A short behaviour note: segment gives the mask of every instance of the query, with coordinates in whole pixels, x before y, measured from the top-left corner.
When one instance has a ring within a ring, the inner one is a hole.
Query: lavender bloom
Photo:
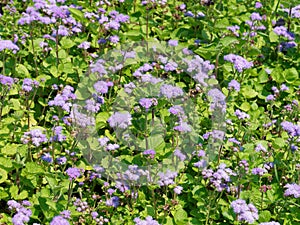
[[[50,223],[50,225],[69,225],[68,219],[67,221],[63,216],[55,216]]]
[[[176,186],[174,189],[174,192],[179,195],[180,193],[181,195],[181,193],[183,189],[184,188],[180,186]]]
[[[10,77],[2,75],[1,73],[0,75],[0,83],[5,86],[8,86],[9,88],[13,86],[12,85],[14,84],[14,79]]]
[[[122,192],[124,192],[130,189],[128,184],[126,182],[122,181],[123,182],[119,181],[116,181],[115,187]]]
[[[83,172],[83,169],[79,168],[68,168],[66,171],[67,175],[69,176],[69,180],[74,180],[81,176],[81,172]]]
[[[90,48],[91,43],[86,41],[82,42],[82,43],[78,45],[78,49],[79,48],[87,50],[89,48]]]
[[[296,136],[300,136],[300,126],[298,125],[294,125],[293,123],[286,121],[285,121],[281,123],[281,125],[284,131],[285,130],[287,133],[288,131],[288,134],[294,137]]]
[[[70,219],[71,215],[71,212],[69,210],[65,210],[60,213],[65,219]]]
[[[108,92],[108,88],[113,86],[113,82],[112,82],[99,81],[95,83],[93,87],[95,88],[96,92],[103,94],[109,93]]]
[[[228,30],[232,32],[236,37],[239,37],[239,33],[236,31],[240,30],[240,27],[237,25],[233,25],[235,26],[228,26],[227,29]]]
[[[81,128],[85,128],[89,126],[95,126],[95,118],[92,116],[86,115],[85,113],[81,113],[79,110],[80,107],[79,106],[75,104],[72,109],[70,113],[69,119],[70,119],[72,124],[76,125]],[[70,125],[70,124],[71,123],[67,124]]]
[[[132,124],[131,122],[132,118],[129,112],[116,112],[108,119],[108,123],[109,123],[111,127],[116,128],[126,129],[126,128]]]
[[[240,142],[234,138],[229,138],[228,141],[236,144],[239,145],[242,143]]]
[[[155,150],[151,149],[147,149],[149,150],[146,150],[142,153],[145,155],[149,155],[149,157],[153,159],[156,153]]]
[[[59,126],[56,126],[52,128],[53,132],[54,132],[54,136],[50,137],[49,141],[51,142],[56,141],[61,142],[65,140],[66,140],[66,136],[62,134],[63,127]]]
[[[109,144],[106,146],[106,150],[111,151],[113,151],[119,148],[120,146],[117,144]]]
[[[169,170],[167,170],[166,173],[160,172],[158,174],[159,178],[158,185],[161,186],[167,186],[171,184],[174,184],[174,180],[177,176],[177,172],[172,172]]]
[[[24,134],[21,139],[22,143],[25,144],[31,143],[35,146],[38,147],[43,143],[48,141],[48,140],[45,134],[43,134],[41,130],[37,129],[36,129],[29,131],[24,133]]]
[[[100,110],[101,104],[97,102],[93,99],[88,99],[85,101],[86,105],[84,107],[86,110],[94,113],[98,112]],[[101,99],[101,97],[98,98]]]
[[[32,91],[34,87],[38,87],[39,86],[39,82],[31,79],[29,78],[25,78],[23,81],[22,87],[23,91],[28,92]]]
[[[255,4],[255,8],[257,8],[258,9],[263,7],[263,6],[260,2],[256,2]]]
[[[110,42],[115,44],[119,42],[119,37],[116,35],[114,35],[109,38]]]
[[[53,161],[52,157],[50,153],[44,153],[44,154],[41,158],[42,160],[48,162],[48,163],[52,163]]]
[[[182,107],[183,106],[177,105],[170,107],[168,111],[172,114],[175,115],[177,115],[181,120],[186,118],[184,110]]]
[[[225,101],[226,97],[219,89],[215,88],[210,90],[209,90],[207,95],[212,98],[212,101],[210,105],[210,110],[214,110],[221,109],[222,112],[225,112],[226,110],[226,103]]]
[[[58,157],[56,160],[59,165],[63,165],[67,162],[67,158],[63,156],[64,157]]]
[[[136,88],[135,84],[132,82],[129,83],[124,85],[124,91],[129,94],[131,94],[134,88]]]
[[[30,206],[31,204],[29,201],[25,200],[22,203],[22,204],[19,203],[14,200],[9,200],[7,203],[9,207],[10,210],[15,210],[18,212],[13,216],[12,221],[12,223],[15,225],[23,225],[28,222],[29,222],[30,218],[31,214],[32,216],[32,211],[29,209],[27,209],[23,206]]]
[[[234,68],[239,72],[242,72],[243,70],[251,68],[253,65],[253,63],[252,62],[248,62],[247,60],[242,57],[238,55],[232,54],[227,54],[229,55],[225,55],[224,58],[225,61],[228,61],[234,64]]]
[[[176,40],[169,40],[168,43],[169,46],[173,46],[174,47],[178,46],[178,41]]]
[[[256,148],[255,146],[255,151],[258,152],[262,151],[263,152],[267,152],[266,148],[261,144],[257,144]]]
[[[192,130],[189,124],[185,122],[180,121],[180,124],[179,125],[174,127],[173,129],[180,132],[191,132]]]
[[[0,51],[4,51],[5,49],[10,50],[12,50],[14,52],[19,51],[19,47],[12,42],[13,41],[7,40],[0,40]]]
[[[244,221],[249,223],[252,224],[257,220],[258,220],[258,211],[254,205],[252,204],[248,204],[243,200],[241,199],[237,199],[231,203],[231,208],[232,206],[233,210],[238,216],[239,221]]]
[[[165,84],[163,84],[160,89],[160,91],[161,95],[162,95],[170,99],[173,98],[175,98],[183,95],[183,90],[179,87],[175,87],[171,85]]]
[[[239,118],[237,119],[243,120],[251,118],[250,117],[247,113],[243,112],[238,109],[235,111],[235,115]]]
[[[287,184],[283,187],[286,188],[287,188],[284,193],[284,196],[293,196],[295,198],[299,198],[300,196],[300,185],[294,184]]]
[[[266,97],[266,102],[273,101],[275,100],[275,96],[271,94]]]
[[[207,165],[207,161],[203,159],[193,164],[195,166],[193,167],[201,168],[205,168]]]
[[[99,138],[98,141],[99,143],[102,147],[107,145],[107,142],[110,140],[106,137],[102,137],[104,138]]]
[[[139,104],[147,110],[148,109],[152,106],[153,106],[157,105],[158,101],[157,103],[157,99],[153,98],[143,98],[139,100]]]
[[[239,92],[240,90],[240,83],[235,80],[231,80],[228,85],[228,88],[233,88],[235,91]]]
[[[261,21],[262,19],[262,18],[259,13],[253,12],[250,17],[252,21],[256,21],[254,20]]]
[[[252,170],[252,174],[255,175],[263,176],[264,174],[268,172],[266,169],[262,168],[253,168]]]
[[[284,84],[282,84],[280,88],[280,91],[288,91],[290,89]]]
[[[106,203],[107,206],[113,206],[114,208],[118,207],[120,203],[119,202],[119,198],[117,196],[113,196],[113,197],[107,200]]]
[[[164,69],[166,72],[171,71],[175,71],[178,66],[177,63],[173,62],[168,62],[164,67]]]
[[[280,223],[273,221],[269,222],[265,222],[258,224],[261,225],[280,225]]]
[[[294,35],[292,33],[288,32],[287,28],[284,26],[278,26],[273,29],[274,33],[276,33],[278,36],[282,36],[286,38],[290,41],[293,41],[294,39]]]
[[[174,154],[176,157],[180,159],[180,161],[184,161],[186,159],[186,155],[183,154],[179,149],[175,149]]]
[[[204,178],[208,178],[210,179],[210,183],[216,188],[218,192],[220,192],[224,190],[230,191],[228,184],[231,180],[230,176],[236,176],[236,175],[230,168],[226,168],[226,164],[222,163],[223,164],[220,164],[216,172],[210,169],[204,169],[202,172],[202,174]]]
[[[160,225],[159,223],[150,216],[147,216],[145,220],[141,220],[140,218],[136,218],[134,219],[135,225]]]

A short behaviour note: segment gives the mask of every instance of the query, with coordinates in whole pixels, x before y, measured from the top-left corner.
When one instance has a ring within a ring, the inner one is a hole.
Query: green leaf
[[[281,82],[282,84],[285,80],[284,76],[283,75],[283,71],[281,67],[279,66],[278,66],[271,72],[271,76],[273,80],[280,84]]]
[[[290,68],[284,71],[284,78],[287,83],[292,83],[298,79],[299,77],[299,75],[297,71],[293,66],[292,68]]]
[[[174,217],[175,223],[178,225],[182,225],[180,224],[184,225],[187,224],[188,215],[186,211],[184,209],[180,208],[175,212]]]
[[[225,47],[226,47],[232,44],[237,43],[239,42],[237,38],[229,36],[225,36],[227,37],[221,39],[220,43]]]
[[[283,148],[286,144],[285,140],[282,138],[275,138],[275,140],[273,142],[273,146],[276,148]]]
[[[246,112],[250,110],[251,107],[249,103],[247,102],[243,102],[241,106],[239,108],[244,111]]]
[[[64,49],[69,49],[75,45],[74,41],[72,41],[72,39],[64,37],[63,37],[60,42],[61,47]]]
[[[278,42],[279,39],[277,34],[275,34],[272,30],[269,34],[270,43],[271,42]]]
[[[6,158],[4,157],[0,157],[0,167],[8,168],[12,168],[13,164],[12,166],[12,162],[11,159]]]
[[[271,218],[271,215],[270,211],[265,210],[261,212],[260,211],[259,218],[259,222],[269,222]]]
[[[258,76],[258,82],[260,83],[264,83],[268,82],[269,78],[269,75],[263,70],[261,70]]]
[[[7,173],[4,169],[0,168],[0,183],[2,183],[6,181],[8,177]]]
[[[15,70],[16,70],[17,75],[23,78],[27,78],[30,77],[29,71],[28,70],[24,65],[20,64],[17,65]]]
[[[244,86],[246,87],[242,88],[241,92],[245,98],[253,98],[257,96],[258,92],[257,92],[250,86]]]

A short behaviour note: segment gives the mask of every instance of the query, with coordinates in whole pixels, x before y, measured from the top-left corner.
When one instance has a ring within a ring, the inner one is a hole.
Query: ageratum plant
[[[299,77],[299,28],[300,6],[297,0],[218,1],[126,0],[81,1],[61,0],[41,0],[19,1],[10,0],[0,2],[0,224],[70,225],[91,224],[126,224],[130,225],[155,224],[181,225],[218,224],[294,225],[299,223],[300,170],[299,155],[300,130],[299,109],[300,82]]]

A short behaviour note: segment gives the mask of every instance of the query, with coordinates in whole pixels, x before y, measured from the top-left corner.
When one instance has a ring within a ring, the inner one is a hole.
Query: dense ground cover
[[[119,0],[105,1],[36,0],[32,1],[2,1],[0,28],[0,127],[0,224],[47,224],[54,225],[77,224],[133,224],[137,225],[176,224],[252,224],[271,225],[300,224],[300,165],[299,144],[300,140],[299,103],[300,88],[299,69],[300,56],[299,52],[300,6],[297,1],[263,0],[259,2],[234,0],[224,1]]]

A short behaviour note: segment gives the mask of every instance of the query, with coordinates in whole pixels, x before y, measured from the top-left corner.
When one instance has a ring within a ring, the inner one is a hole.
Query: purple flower
[[[207,165],[207,161],[203,159],[193,164],[195,166],[193,167],[201,168],[205,168]]]
[[[255,4],[255,8],[257,8],[258,9],[263,7],[263,6],[260,2],[256,2]]]
[[[274,33],[275,33],[279,36],[282,36],[286,38],[290,41],[293,41],[294,39],[294,37],[292,33],[288,32],[287,28],[284,26],[278,26],[273,29]]]
[[[109,140],[109,138],[105,137],[101,138],[98,139],[99,144],[103,147],[103,146],[107,146],[106,145]]]
[[[113,197],[107,200],[106,203],[107,206],[111,206],[115,207],[115,208],[119,206],[120,202],[119,204],[119,198],[117,196],[113,196]]]
[[[67,158],[63,156],[64,157],[58,157],[56,160],[59,165],[62,165],[66,163],[67,162]]]
[[[266,102],[273,101],[275,100],[275,96],[271,94],[266,97]]]
[[[263,152],[267,152],[266,148],[261,144],[257,144],[256,148],[255,146],[255,151],[258,152],[262,151]]]
[[[186,159],[186,155],[183,154],[179,149],[175,149],[174,154],[174,155],[180,159],[180,161],[184,161]]]
[[[235,111],[235,115],[239,118],[237,119],[243,120],[251,118],[250,117],[247,113],[243,112],[238,109]]]
[[[0,51],[2,51],[6,49],[11,50],[14,52],[19,50],[19,47],[12,42],[13,41],[7,40],[0,40]]]
[[[287,121],[283,121],[281,124],[281,125],[283,129],[284,130],[290,135],[294,137],[296,136],[300,136],[300,126]]]
[[[82,43],[78,45],[78,49],[79,48],[87,50],[89,48],[90,48],[91,43],[86,41],[82,42]]]
[[[23,137],[21,139],[22,143],[25,144],[31,143],[35,146],[38,147],[43,143],[48,141],[48,140],[45,134],[44,135],[40,129],[35,129],[24,133]]]
[[[178,40],[169,40],[168,43],[169,46],[173,46],[174,47],[178,46]]]
[[[147,149],[149,150],[145,150],[143,153],[144,155],[148,155],[151,157],[149,158],[154,158],[155,154],[156,154],[155,150],[151,149]]]
[[[156,104],[158,103],[156,98],[143,98],[139,100],[139,104],[146,109],[148,109],[152,106],[158,105]]]
[[[115,112],[108,120],[109,125],[114,128],[118,128],[125,129],[132,124],[131,122],[132,118],[130,113],[128,112]]]
[[[177,176],[177,172],[173,172],[169,170],[168,169],[165,173],[161,172],[158,173],[159,179],[158,183],[160,187],[161,186],[167,186],[171,184],[174,184],[174,180]]]
[[[69,210],[65,210],[60,213],[65,219],[70,219],[71,215],[71,212]]]
[[[52,157],[50,153],[44,153],[44,154],[41,158],[42,160],[48,162],[48,163],[52,163],[53,161]]]
[[[106,150],[111,151],[113,151],[119,148],[120,146],[117,144],[109,144],[106,146]]]
[[[264,174],[268,172],[266,169],[262,168],[253,168],[252,170],[252,174],[255,175],[263,176]]]
[[[124,85],[124,91],[129,94],[131,94],[134,88],[136,88],[135,84],[132,82],[129,83]]]
[[[67,221],[63,216],[55,216],[50,223],[50,225],[69,225],[68,219]]]
[[[176,186],[174,189],[174,192],[177,194],[181,194],[181,193],[183,189],[184,188],[180,186]]]
[[[86,105],[84,107],[86,110],[94,113],[98,112],[100,110],[101,104],[97,102],[92,98],[93,99],[88,99],[85,101]],[[98,98],[101,99],[101,97]]]
[[[93,87],[95,88],[96,92],[103,94],[109,93],[108,92],[108,88],[113,86],[113,82],[112,82],[99,81],[95,83]]]
[[[284,84],[282,84],[280,88],[280,91],[288,91],[290,89]]]
[[[232,32],[236,37],[239,37],[239,33],[236,31],[240,30],[240,27],[237,25],[233,25],[235,26],[228,26],[227,29],[228,30]]]
[[[225,112],[226,110],[226,103],[225,101],[226,97],[219,89],[215,88],[214,88],[210,90],[209,90],[207,94],[212,100],[212,102],[210,104],[210,110],[214,110],[221,109],[222,112]]]
[[[173,98],[175,98],[183,95],[184,94],[182,89],[179,87],[174,86],[166,84],[163,84],[160,89],[160,91],[161,95],[162,95],[170,99]]]
[[[259,13],[255,12],[253,12],[250,17],[252,21],[256,21],[254,20],[261,21],[262,19],[262,18]]]
[[[235,80],[231,80],[228,85],[228,88],[233,88],[235,91],[239,92],[240,90],[240,83]]]
[[[150,216],[148,216],[144,219],[146,220],[142,220],[139,218],[138,217],[134,219],[135,225],[160,225],[159,223]]]
[[[83,169],[79,168],[68,168],[66,171],[67,175],[68,175],[70,180],[74,180],[81,176],[81,172],[83,172]]]
[[[25,78],[23,81],[22,87],[23,91],[28,92],[32,91],[34,87],[38,87],[39,86],[39,82],[31,79],[29,78]]]
[[[9,87],[10,88],[14,83],[14,79],[10,77],[2,75],[1,73],[0,75],[0,82],[1,84]]]
[[[286,188],[287,188],[284,193],[284,196],[293,196],[295,198],[299,198],[300,196],[300,185],[296,184],[287,184],[283,187]]]
[[[237,199],[231,203],[231,207],[232,207],[234,212],[238,215],[238,220],[247,222],[251,224],[258,220],[258,211],[254,205],[250,203],[250,204],[246,205],[248,204],[243,200],[241,199]]]
[[[269,222],[265,222],[258,224],[261,225],[280,225],[280,223],[273,221]]]
[[[65,140],[66,140],[66,136],[62,134],[63,127],[59,126],[56,126],[52,128],[54,135],[55,136],[50,137],[49,141],[51,142],[56,141],[61,142]]]
[[[112,35],[114,36],[110,36],[109,40],[110,42],[115,44],[119,42],[119,37],[116,35]]]
[[[191,132],[192,130],[190,126],[187,122],[180,121],[180,124],[179,125],[174,127],[173,129],[180,132]]]
[[[234,64],[234,68],[239,72],[242,72],[243,70],[251,68],[253,65],[253,63],[252,62],[248,62],[247,60],[242,57],[238,55],[232,54],[227,54],[229,55],[225,55],[224,58],[225,61],[228,61]]]

